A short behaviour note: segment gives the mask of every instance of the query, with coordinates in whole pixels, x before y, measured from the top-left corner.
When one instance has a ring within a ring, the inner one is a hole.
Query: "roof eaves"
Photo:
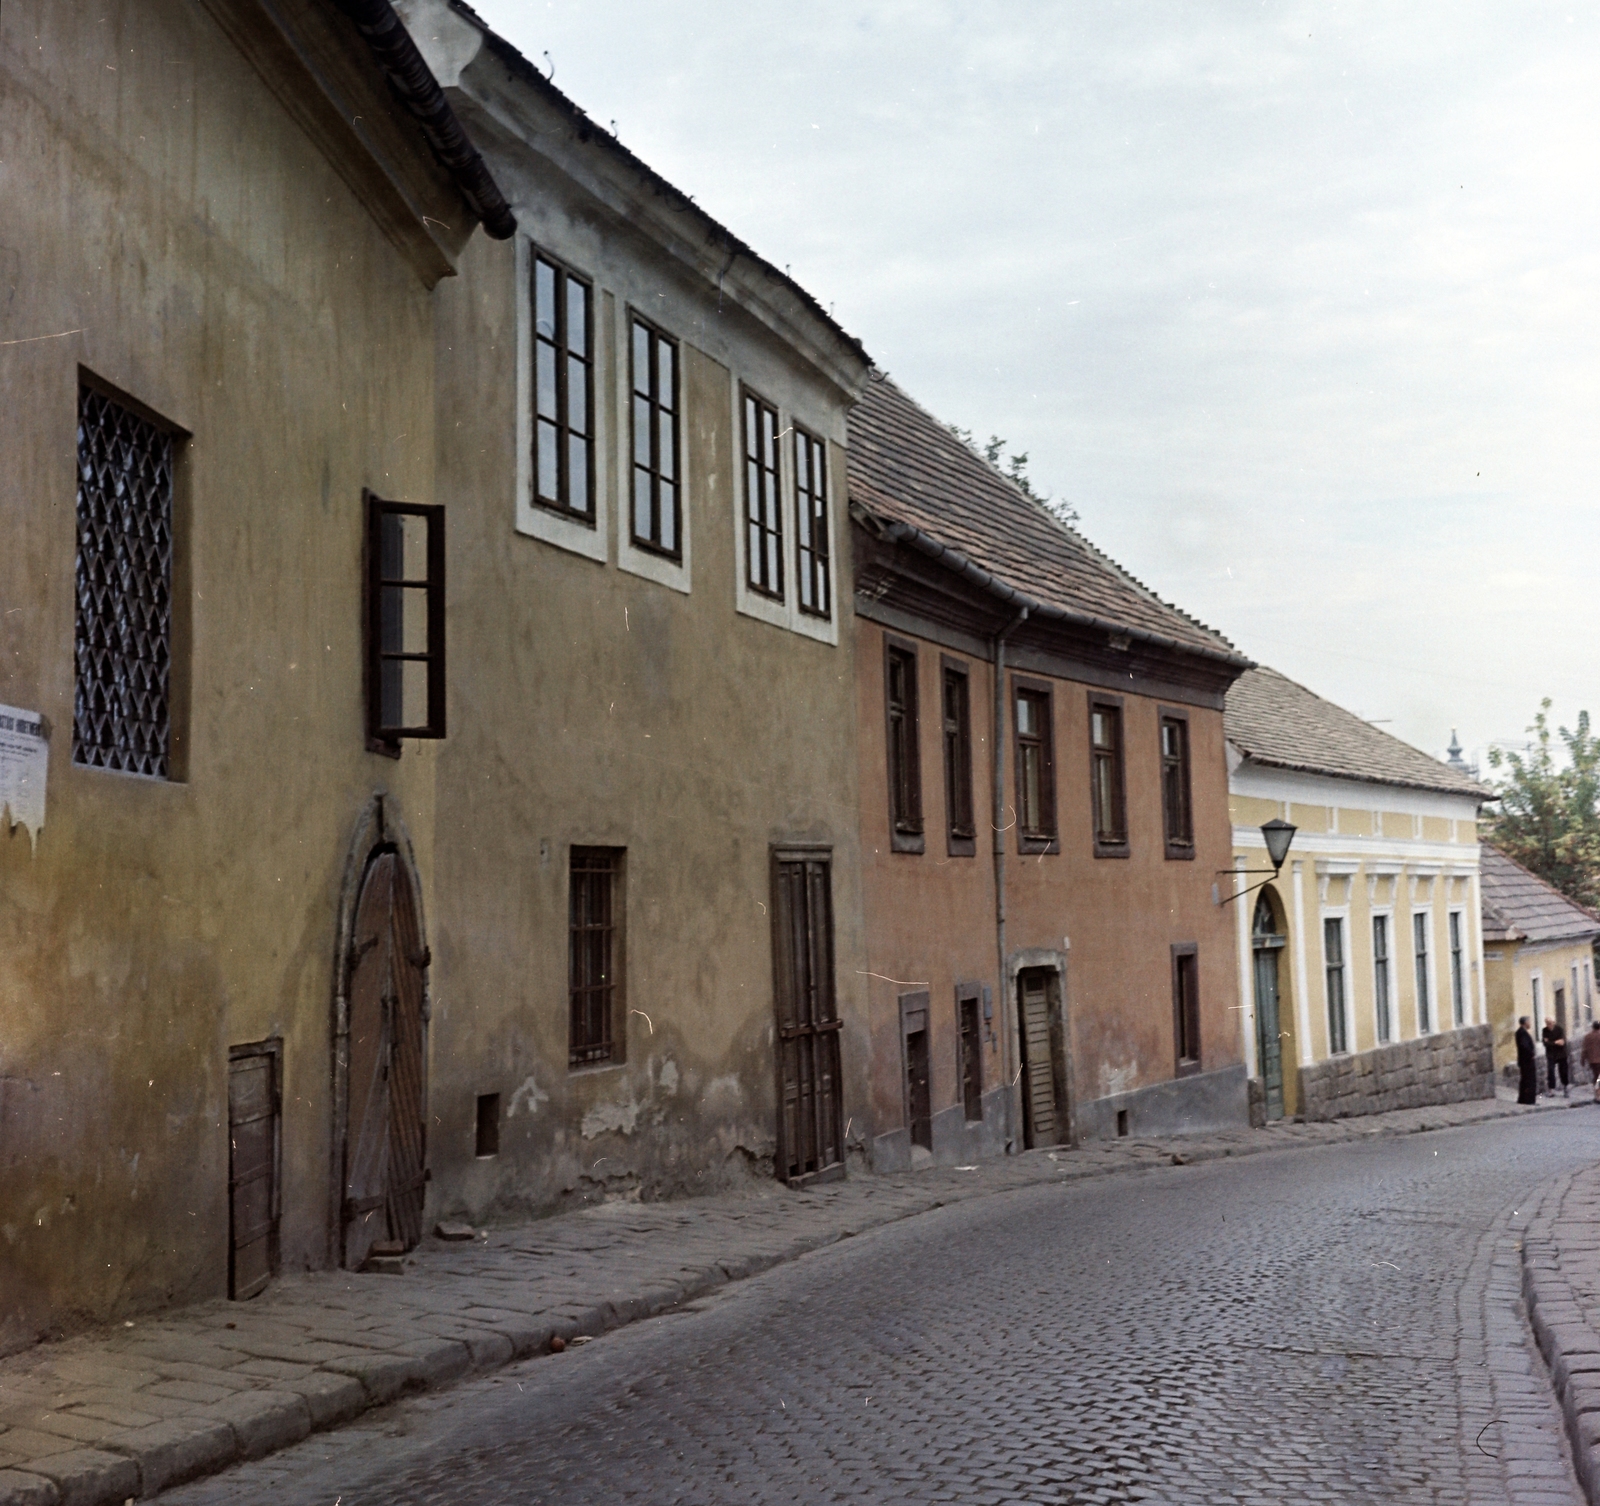
[[[1474,798],[1481,804],[1498,799],[1498,795],[1482,786],[1462,787],[1458,785],[1407,779],[1334,767],[1267,755],[1252,750],[1236,732],[1229,731],[1229,739],[1244,758],[1253,764],[1361,783],[1377,784],[1390,787],[1414,789]]]

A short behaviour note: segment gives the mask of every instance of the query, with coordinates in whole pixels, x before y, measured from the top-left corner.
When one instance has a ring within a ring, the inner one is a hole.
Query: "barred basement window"
[[[798,551],[798,587],[800,608],[805,614],[828,618],[831,610],[830,563],[826,450],[825,443],[797,428],[795,442]]]
[[[621,1035],[615,1026],[624,1006],[620,975],[621,950],[619,928],[622,909],[622,849],[575,847],[571,850],[569,884],[569,1065],[575,1067],[622,1060]]]
[[[173,585],[173,434],[101,392],[80,385],[77,430],[75,689],[72,760],[79,765],[170,778]]]
[[[594,525],[593,436],[592,292],[588,285],[544,257],[536,255],[533,268],[535,421],[534,426],[534,495],[540,505]]]
[[[443,507],[387,501],[367,492],[366,597],[366,688],[368,747],[398,757],[401,738],[443,738],[445,734],[445,548]]]

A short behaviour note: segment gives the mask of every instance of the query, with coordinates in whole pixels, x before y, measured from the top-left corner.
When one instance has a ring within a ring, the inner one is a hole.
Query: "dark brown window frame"
[[[925,826],[923,814],[920,748],[919,686],[920,656],[916,643],[885,634],[883,658],[888,814],[892,852],[918,854],[925,852]],[[901,743],[897,744],[893,665],[897,658],[909,660],[908,693],[898,715],[905,728]],[[904,758],[897,757],[897,747]]]
[[[1160,772],[1160,787],[1165,857],[1169,860],[1193,860],[1195,855],[1191,733],[1188,713],[1180,708],[1158,706],[1158,753]],[[1173,761],[1166,752],[1165,735],[1168,724],[1174,724],[1181,728],[1181,750],[1177,762],[1181,782],[1182,822],[1179,832],[1174,832],[1167,797],[1168,770]]]
[[[568,979],[569,1071],[620,1065],[625,1061],[626,974],[626,848],[572,844],[568,860]],[[575,914],[579,865],[584,876],[608,876],[607,916],[599,927]],[[606,932],[606,954],[600,982],[593,981],[585,970],[580,981],[579,934],[592,934],[596,929]],[[603,990],[605,999],[601,1031],[590,1032],[586,996]]]
[[[833,592],[829,500],[829,467],[826,441],[796,423],[794,445],[797,599],[801,614],[831,621]]]
[[[531,371],[532,473],[530,489],[532,504],[592,529],[596,526],[595,432],[597,428],[595,402],[594,288],[592,280],[575,272],[558,259],[530,245],[528,296],[532,337]],[[550,339],[540,334],[538,286],[541,262],[555,273],[555,332]],[[556,498],[542,496],[540,481],[541,431],[546,423],[554,430],[556,450]],[[541,344],[554,351],[556,413],[548,419],[540,412],[539,365]],[[571,498],[571,441],[575,436],[584,442],[587,506],[573,506]],[[583,367],[586,431],[575,435],[571,425],[571,363],[576,361]],[[570,335],[569,282],[585,290],[582,353],[573,352]]]
[[[1175,1074],[1178,1078],[1201,1073],[1203,1047],[1197,942],[1172,943],[1171,957],[1173,1000]],[[1191,960],[1192,997],[1186,1000],[1183,982],[1186,960]],[[1186,1055],[1185,1046],[1194,1048]]]
[[[781,425],[777,407],[749,387],[741,387],[740,404],[743,511],[743,549],[745,557],[745,584],[750,591],[772,600],[784,600],[784,565]],[[760,451],[751,452],[751,426],[752,408],[758,425],[763,416],[771,419],[771,462],[768,466]],[[752,511],[752,467],[760,483],[755,490],[763,504],[768,499],[769,482],[772,526]],[[768,579],[768,565],[774,578]],[[769,548],[769,537],[776,542]]]
[[[983,1095],[985,1090],[984,1053],[983,984],[976,982],[956,982],[955,987],[956,1087],[967,1125],[983,1122]],[[965,1041],[964,1015],[970,1005],[976,1022],[975,1057],[969,1062]],[[973,1079],[976,1086],[976,1115],[972,1113],[967,1091],[969,1063],[974,1069]]]
[[[363,494],[366,514],[364,580],[364,675],[368,750],[398,758],[402,738],[439,739],[446,737],[446,681],[445,510],[443,505],[406,503],[384,499],[367,489]],[[427,721],[413,726],[385,720],[383,666],[388,663],[423,662],[428,668]],[[420,516],[427,522],[426,577],[421,579],[384,575],[383,522],[386,517]],[[384,647],[384,589],[426,590],[427,650],[420,653]]]
[[[976,839],[970,682],[970,665],[965,661],[941,654],[940,683],[941,742],[944,761],[947,837],[947,851],[950,856],[975,857]],[[953,680],[960,680],[962,716],[960,728],[952,728],[948,699]]]
[[[1013,817],[1017,832],[1018,852],[1025,854],[1056,854],[1060,852],[1054,725],[1054,687],[1047,681],[1014,675],[1011,687],[1011,728],[1014,747],[1014,788]],[[1040,789],[1041,810],[1039,823],[1034,828],[1024,828],[1022,795],[1025,783],[1025,748],[1036,741],[1041,748]],[[1019,726],[1019,703],[1024,696],[1043,702],[1044,711],[1040,735],[1024,739]]]
[[[1123,697],[1092,690],[1087,696],[1088,724],[1086,729],[1089,748],[1089,791],[1091,806],[1091,831],[1094,857],[1127,858],[1130,852],[1126,787],[1126,754],[1127,732]],[[1094,742],[1094,715],[1097,710],[1114,711],[1118,731],[1113,767],[1114,784],[1113,803],[1120,826],[1120,835],[1114,839],[1107,838],[1099,825],[1098,767],[1103,755]]]
[[[681,349],[678,339],[632,308],[628,315],[629,408],[628,511],[629,536],[634,547],[679,562],[683,553],[683,453],[681,420],[683,387]],[[671,351],[673,392],[670,406],[661,400],[661,349]],[[652,534],[638,532],[640,472],[648,478],[649,492],[647,503]],[[673,454],[671,475],[663,469],[660,415],[668,415]],[[648,463],[639,460],[638,409],[642,398],[648,415]],[[646,391],[638,388],[637,349],[639,331],[646,336],[648,375]],[[671,540],[664,543],[665,511],[661,497],[664,485],[672,487]]]

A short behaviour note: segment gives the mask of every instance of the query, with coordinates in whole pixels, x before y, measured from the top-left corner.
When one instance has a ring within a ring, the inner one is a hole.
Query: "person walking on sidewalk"
[[[1519,1017],[1517,1029],[1514,1036],[1519,1074],[1519,1088],[1518,1103],[1525,1105],[1537,1104],[1538,1095],[1536,1050],[1529,1026],[1529,1017]]]
[[[1557,1018],[1546,1023],[1542,1033],[1547,1062],[1547,1090],[1553,1096],[1556,1090],[1556,1081],[1558,1074],[1561,1080],[1563,1096],[1570,1096],[1569,1065],[1568,1048],[1564,1027]]]
[[[1590,1070],[1594,1085],[1595,1100],[1600,1103],[1600,1020],[1596,1020],[1591,1026],[1590,1031],[1584,1036],[1581,1047],[1581,1058],[1585,1066]]]

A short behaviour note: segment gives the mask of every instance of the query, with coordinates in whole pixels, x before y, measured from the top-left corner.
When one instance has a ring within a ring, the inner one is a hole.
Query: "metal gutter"
[[[413,41],[388,0],[332,0],[338,9],[357,26],[402,102],[421,127],[430,144],[492,239],[509,239],[516,228],[515,216]]]

